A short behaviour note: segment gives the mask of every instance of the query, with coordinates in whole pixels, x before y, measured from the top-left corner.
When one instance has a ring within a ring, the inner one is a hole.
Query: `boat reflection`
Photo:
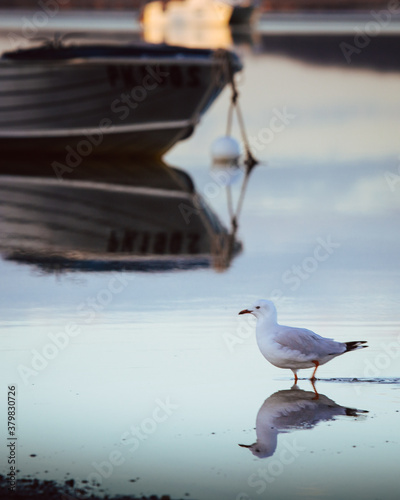
[[[348,416],[355,417],[369,412],[368,411],[340,406],[326,396],[312,391],[300,390],[296,385],[289,390],[278,391],[266,399],[259,411],[256,418],[256,442],[250,445],[239,444],[239,446],[247,448],[258,458],[266,458],[273,455],[277,447],[278,435],[298,429],[312,429],[320,422],[333,420],[339,416]]]
[[[41,159],[27,165],[27,159],[12,159],[0,168],[0,251],[4,259],[31,264],[47,272],[74,271],[104,271],[121,269],[147,271],[212,267],[218,270],[226,269],[241,247],[235,236],[229,233],[195,189],[191,178],[184,172],[153,160],[132,161],[127,159],[110,162],[98,160],[84,162],[72,172],[64,174],[61,180],[56,177],[48,161]]]

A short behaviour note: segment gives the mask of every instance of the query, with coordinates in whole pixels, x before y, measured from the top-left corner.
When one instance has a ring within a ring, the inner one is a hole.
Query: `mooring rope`
[[[231,221],[233,235],[236,233],[238,226],[238,220],[243,206],[244,198],[250,174],[258,163],[251,151],[247,135],[242,112],[239,102],[239,93],[237,89],[231,62],[227,53],[226,56],[226,72],[232,89],[232,93],[227,122],[226,133],[227,137],[231,135],[233,120],[233,113],[235,109],[241,136],[245,151],[246,156],[244,161],[245,169],[245,174],[238,200],[236,212],[233,210],[232,195],[230,185],[226,186],[227,193],[228,209]]]

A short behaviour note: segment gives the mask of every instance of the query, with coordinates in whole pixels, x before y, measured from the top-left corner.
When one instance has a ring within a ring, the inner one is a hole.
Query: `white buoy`
[[[211,146],[212,164],[211,176],[221,185],[225,186],[229,186],[237,182],[242,176],[242,171],[239,165],[239,161],[241,153],[239,143],[233,138],[229,136],[224,136],[216,139]]]
[[[223,167],[230,167],[238,165],[238,161],[241,155],[240,146],[238,142],[233,138],[229,136],[223,136],[218,138],[212,143],[211,148],[211,153],[212,157],[213,165]]]

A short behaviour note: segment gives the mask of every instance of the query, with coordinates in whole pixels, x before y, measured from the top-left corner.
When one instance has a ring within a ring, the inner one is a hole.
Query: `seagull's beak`
[[[239,444],[240,447],[249,448],[251,448],[252,445]]]
[[[254,311],[247,309],[245,309],[243,310],[238,313],[239,315],[244,314],[251,313]]]

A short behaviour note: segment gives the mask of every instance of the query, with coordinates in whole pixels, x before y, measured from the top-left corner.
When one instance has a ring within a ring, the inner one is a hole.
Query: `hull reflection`
[[[23,263],[29,263],[49,272],[70,270],[101,271],[119,269],[154,271],[208,267],[223,269],[229,266],[232,257],[239,252],[241,245],[230,234],[196,191],[190,177],[184,172],[150,160],[134,164],[131,160],[110,164],[97,161],[83,164],[62,181],[48,174],[51,169],[45,161],[39,160],[27,167],[26,162],[10,161],[1,170],[0,203],[0,220],[1,226],[0,247],[3,258]]]

